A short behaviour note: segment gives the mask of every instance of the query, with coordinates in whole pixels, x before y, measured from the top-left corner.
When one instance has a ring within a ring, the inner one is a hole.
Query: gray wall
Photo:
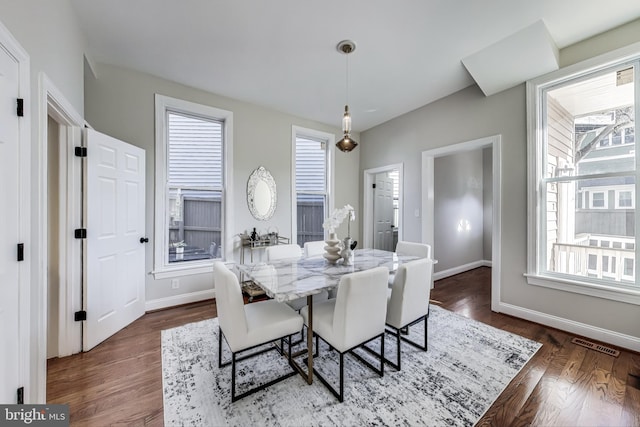
[[[335,134],[338,140],[341,133],[339,128],[313,122],[265,108],[198,90],[146,74],[104,64],[98,64],[97,79],[89,72],[85,72],[85,119],[97,130],[142,148],[146,150],[146,228],[151,244],[147,245],[146,262],[146,272],[153,270],[154,184],[155,141],[154,132],[154,97],[155,93],[228,110],[234,112],[233,184],[234,234],[256,227],[266,232],[269,227],[277,227],[281,235],[291,237],[291,175],[292,147],[291,143],[292,125],[304,127]],[[260,165],[270,170],[276,182],[278,205],[273,218],[268,221],[257,221],[251,215],[246,204],[246,186],[250,173]],[[359,198],[359,149],[349,153],[335,152],[335,206],[340,207],[346,204],[357,205]],[[146,290],[146,301],[213,288],[212,274],[182,276],[179,290],[171,289],[170,280],[155,280],[152,275],[147,275]],[[359,220],[360,215],[356,215],[357,220],[352,226],[353,237],[358,240]],[[342,236],[346,235],[346,222],[337,232]],[[336,125],[340,124],[339,110],[336,116]],[[234,258],[239,261],[239,252]],[[360,135],[353,135],[357,141]]]
[[[483,150],[478,149],[435,158],[434,163],[434,236],[433,255],[438,261],[433,272],[440,272],[479,261],[483,260],[483,237],[484,233],[483,210]],[[467,230],[467,224],[471,227]]]
[[[421,207],[421,152],[427,150],[498,134],[502,135],[502,208],[501,253],[500,298],[502,302],[517,307],[635,337],[639,337],[638,321],[638,307],[634,305],[541,287],[528,285],[524,276],[527,266],[527,153],[525,84],[515,87],[486,98],[478,87],[474,85],[362,133],[361,138],[361,170],[369,169],[392,163],[404,163],[405,195],[404,223],[406,235],[421,236],[421,219],[413,216],[414,210]],[[603,44],[608,51],[640,40],[640,31],[628,31],[626,27],[560,51],[561,63],[566,65],[601,52]],[[637,21],[629,25],[633,30],[639,27]]]

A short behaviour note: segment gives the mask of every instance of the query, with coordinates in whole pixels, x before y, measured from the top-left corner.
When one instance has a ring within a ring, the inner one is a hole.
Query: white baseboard
[[[146,301],[145,308],[146,312],[179,305],[211,299],[215,298],[215,290],[211,289],[199,291],[162,298]]]
[[[480,267],[485,266],[490,267],[492,266],[492,262],[488,260],[480,260],[474,262],[444,270],[433,274],[433,280],[439,280],[448,277],[471,270]]]
[[[500,312],[561,330],[634,351],[640,353],[640,338],[593,326],[521,307],[501,302],[498,307]]]

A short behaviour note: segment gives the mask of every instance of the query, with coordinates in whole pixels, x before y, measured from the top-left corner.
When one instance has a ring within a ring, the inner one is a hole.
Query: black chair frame
[[[397,364],[385,357],[384,358],[385,363],[397,370],[401,370],[401,340],[423,351],[427,351],[428,347],[428,332],[427,328],[428,322],[427,323],[428,314],[410,322],[399,329],[387,324],[386,332],[396,337],[397,346],[396,347],[396,356]],[[408,334],[408,328],[418,323],[424,320],[424,345],[415,342],[402,335]],[[369,352],[378,355],[372,350],[365,346],[364,348]]]
[[[339,391],[336,391],[334,387],[313,367],[313,371],[318,378],[341,403],[344,399],[344,355],[349,353],[366,366],[381,377],[384,377],[384,333],[374,337],[366,342],[357,345],[343,352],[339,352]],[[353,351],[359,347],[363,347],[368,350],[380,360],[380,368],[375,367],[368,361],[358,354]],[[380,346],[381,350],[380,354],[375,353],[373,350],[367,348],[365,344],[377,339],[380,338],[381,342]],[[314,332],[315,337],[318,344],[317,338],[319,337],[326,342],[323,338]],[[319,347],[316,343],[316,353],[320,353]],[[336,350],[328,343],[326,343],[330,346],[331,350]]]
[[[289,343],[289,349],[287,357],[289,365],[293,368],[291,356],[291,335],[287,335],[276,339],[272,341],[259,344],[236,352],[232,352],[231,360],[224,362],[222,360],[222,338],[224,334],[219,326],[218,329],[218,367],[222,368],[231,364],[232,368],[232,376],[231,393],[232,403],[249,395],[265,389],[298,373],[294,370],[282,376],[240,394],[236,396],[236,363],[263,354],[270,351],[276,351],[282,354],[281,348],[283,348],[285,338]],[[269,347],[241,356],[239,354],[265,345],[270,343],[274,343],[280,339],[280,348],[276,345]],[[223,340],[227,341],[226,336]]]

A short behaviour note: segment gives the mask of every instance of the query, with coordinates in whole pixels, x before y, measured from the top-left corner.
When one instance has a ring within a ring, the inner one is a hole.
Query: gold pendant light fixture
[[[356,46],[355,42],[348,40],[343,40],[337,44],[337,50],[341,53],[347,55],[346,66],[346,100],[345,109],[342,120],[343,138],[336,143],[337,148],[344,152],[350,152],[359,144],[351,138],[351,118],[348,105],[349,85],[349,72],[348,55],[352,53],[355,50]]]

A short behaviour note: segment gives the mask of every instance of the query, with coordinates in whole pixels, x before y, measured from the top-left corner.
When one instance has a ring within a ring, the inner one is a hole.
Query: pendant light
[[[348,105],[349,85],[349,74],[348,55],[354,51],[356,47],[355,42],[348,40],[343,40],[337,44],[337,50],[347,56],[346,65],[346,102],[342,122],[343,138],[336,143],[337,148],[344,152],[350,152],[359,144],[351,138],[351,118]]]

